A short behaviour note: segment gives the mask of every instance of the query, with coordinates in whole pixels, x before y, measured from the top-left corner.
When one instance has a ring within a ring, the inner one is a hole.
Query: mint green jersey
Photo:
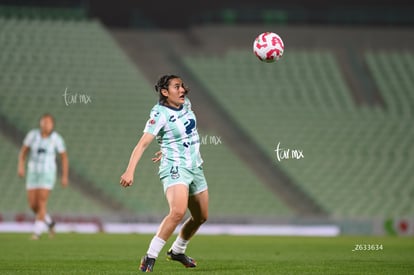
[[[61,153],[66,152],[65,143],[61,135],[54,131],[47,137],[42,137],[40,129],[32,129],[26,136],[23,142],[24,145],[30,148],[30,154],[28,162],[28,172],[45,173],[56,173],[57,168],[56,161],[56,153]]]
[[[160,162],[160,171],[176,167],[181,167],[189,169],[193,169],[199,167],[203,162],[199,151],[200,145],[200,141],[197,129],[196,118],[194,113],[191,108],[190,100],[186,97],[184,104],[178,109],[158,104],[153,107],[150,114],[150,118],[147,122],[144,132],[156,136],[157,140],[160,145],[162,154],[162,158]]]

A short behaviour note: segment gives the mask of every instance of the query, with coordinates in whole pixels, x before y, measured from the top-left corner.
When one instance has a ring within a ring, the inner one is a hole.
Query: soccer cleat
[[[167,253],[167,259],[170,260],[177,261],[181,263],[187,268],[192,268],[196,267],[196,261],[190,257],[189,257],[184,254],[174,254],[171,248]]]
[[[140,270],[143,272],[152,272],[155,264],[156,259],[148,257],[146,254],[141,260],[140,266]]]

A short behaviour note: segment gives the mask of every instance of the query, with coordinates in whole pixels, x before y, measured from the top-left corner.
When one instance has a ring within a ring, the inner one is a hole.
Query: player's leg
[[[27,198],[28,200],[29,206],[32,210],[35,216],[35,220],[34,224],[33,233],[31,237],[32,240],[38,240],[42,232],[43,228],[43,223],[38,221],[37,216],[38,216],[39,208],[38,190],[39,186],[39,173],[34,172],[29,170],[27,174],[26,181]]]
[[[184,224],[182,228],[180,233],[180,237],[185,240],[190,240],[191,238],[197,231],[202,224],[205,223],[208,217],[208,203],[209,199],[208,194],[208,189],[198,194],[189,197],[188,205],[191,215],[188,219]]]
[[[38,194],[37,189],[27,189],[27,197],[29,205],[35,215],[35,220],[33,229],[33,233],[31,237],[32,240],[38,240],[42,232],[42,225],[38,222],[37,221],[37,215],[39,208],[37,196]]]
[[[188,186],[185,184],[177,184],[168,188],[166,192],[166,196],[169,207],[169,214],[165,217],[160,226],[156,235],[160,238],[166,240],[170,237],[178,225],[182,220],[186,212],[188,205]]]
[[[36,217],[38,210],[38,206],[36,197],[37,193],[36,194],[36,189],[28,189],[27,192],[27,197],[29,205],[29,206],[35,215]]]
[[[27,173],[26,182],[27,197],[29,205],[29,206],[35,215],[36,217],[38,210],[39,205],[38,207],[37,193],[36,191],[38,187],[39,177],[38,178],[38,173],[33,172],[29,170]]]
[[[52,190],[53,190],[54,186],[56,182],[56,172],[54,171],[51,171],[47,172],[39,173],[39,188],[41,189],[39,197],[39,201],[42,205],[42,211],[41,216],[43,217],[42,221],[43,220],[47,227],[49,232],[49,237],[53,237],[55,233],[54,229],[55,225],[55,223],[51,217],[48,213],[47,208],[48,199]]]
[[[208,216],[208,189],[198,194],[189,197],[188,203],[188,207],[190,211],[191,215],[186,221],[183,225],[178,236],[177,237],[167,255],[170,260],[178,261],[186,267],[196,267],[196,261],[190,257],[188,257],[185,253],[188,244],[193,235],[194,235],[202,224],[207,220]]]
[[[200,167],[193,170],[193,181],[189,187],[188,207],[190,211],[191,215],[182,226],[179,234],[167,254],[168,258],[181,262],[185,267],[195,267],[196,263],[193,259],[185,255],[185,251],[190,240],[200,227],[208,218],[208,202],[209,200],[207,184],[202,167]]]
[[[187,185],[183,184],[176,184],[167,188],[166,192],[166,196],[169,207],[169,212],[167,216],[162,221],[156,234],[151,241],[147,253],[147,255],[142,258],[140,267],[141,271],[152,271],[153,266],[155,263],[155,261],[166,242],[173,233],[176,228],[183,218],[186,212],[187,208],[188,189]]]
[[[193,170],[193,182],[190,184],[189,189],[188,207],[192,216],[186,221],[182,227],[179,235],[177,239],[180,238],[185,241],[189,241],[203,223],[207,220],[208,216],[208,207],[209,199],[207,182],[204,175],[203,168],[199,167]],[[177,252],[184,253],[185,249],[184,247],[184,251],[177,246]],[[174,249],[174,243],[173,246]]]
[[[41,200],[40,198],[41,196],[40,189],[28,189],[27,191],[28,199],[30,207],[33,211],[35,214],[35,219],[33,233],[31,237],[32,240],[38,240],[45,229],[45,225],[43,219],[41,218],[42,212]]]
[[[55,233],[54,229],[55,223],[52,219],[48,213],[47,208],[48,199],[50,195],[51,190],[48,188],[41,188],[43,189],[38,189],[38,201],[39,209],[37,217],[37,220],[42,220],[47,227],[49,232],[49,237],[53,237]]]
[[[44,221],[45,220],[47,201],[49,194],[49,190],[47,189],[34,189],[35,203],[37,206],[37,210],[35,219],[34,232],[32,239],[38,239],[43,232],[46,228],[46,225]]]
[[[48,189],[36,189],[37,193],[37,197],[38,211],[36,217],[37,221],[38,220],[44,221],[47,211],[47,203],[49,195],[50,190]]]

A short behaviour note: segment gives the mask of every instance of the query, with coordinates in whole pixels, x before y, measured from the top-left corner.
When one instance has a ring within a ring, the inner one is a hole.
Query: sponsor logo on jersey
[[[176,120],[175,116],[173,115],[171,115],[169,119],[169,122],[175,122]]]

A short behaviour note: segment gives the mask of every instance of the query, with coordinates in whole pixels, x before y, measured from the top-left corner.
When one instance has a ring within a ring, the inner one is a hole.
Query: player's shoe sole
[[[140,266],[139,269],[143,272],[152,272],[155,264],[156,259],[148,257],[146,254],[141,260]]]
[[[180,262],[182,264],[187,268],[193,268],[197,265],[195,260],[190,257],[189,257],[184,254],[174,254],[171,249],[167,252],[167,260],[171,260]]]

